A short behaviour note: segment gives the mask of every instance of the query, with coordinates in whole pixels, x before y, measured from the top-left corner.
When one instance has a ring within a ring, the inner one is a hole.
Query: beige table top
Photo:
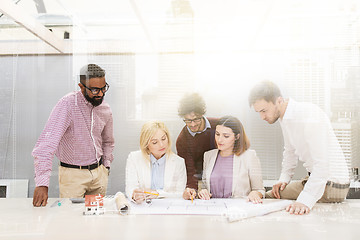
[[[274,239],[279,240],[283,239],[290,240],[324,239],[328,240],[337,239],[347,240],[352,239],[359,239],[360,231],[360,200],[348,200],[340,204],[316,204],[310,214],[302,216],[291,215],[285,211],[275,212],[264,216],[246,219],[241,221],[230,223],[222,216],[167,215],[130,215],[124,216],[114,213],[107,213],[103,215],[83,216],[84,204],[72,204],[69,199],[63,199],[61,206],[51,207],[52,203],[57,199],[49,199],[48,206],[40,208],[33,208],[31,198],[12,199],[0,199],[0,239],[125,239],[214,239],[218,240],[237,239]]]

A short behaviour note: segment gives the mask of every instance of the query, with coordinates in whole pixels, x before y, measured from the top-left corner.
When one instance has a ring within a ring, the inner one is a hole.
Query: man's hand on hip
[[[38,207],[42,206],[46,206],[48,198],[48,187],[44,186],[37,186],[34,191],[33,202],[33,206]]]
[[[280,199],[280,191],[284,190],[287,184],[287,183],[284,182],[280,182],[278,183],[274,185],[273,184],[272,193],[274,197],[275,195],[275,198]]]

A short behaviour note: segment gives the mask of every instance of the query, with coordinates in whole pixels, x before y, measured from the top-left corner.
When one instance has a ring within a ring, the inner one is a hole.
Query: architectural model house
[[[85,198],[85,208],[84,215],[97,215],[104,214],[104,207],[103,196],[99,194],[100,195],[86,195]]]

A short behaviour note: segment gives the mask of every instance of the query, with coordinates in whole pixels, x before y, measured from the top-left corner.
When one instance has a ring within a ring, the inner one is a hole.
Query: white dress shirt
[[[284,139],[284,150],[283,155],[282,170],[279,181],[289,183],[294,174],[294,171],[297,165],[298,160],[302,162],[307,171],[311,174],[303,190],[298,197],[297,201],[304,204],[310,208],[321,198],[324,192],[327,180],[342,184],[349,183],[349,170],[343,153],[340,145],[335,135],[328,117],[320,108],[313,104],[309,103],[301,103],[290,98],[283,118],[280,122]]]

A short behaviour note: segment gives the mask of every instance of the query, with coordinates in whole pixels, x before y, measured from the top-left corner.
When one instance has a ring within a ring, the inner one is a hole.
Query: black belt
[[[61,162],[60,161],[60,166],[70,168],[81,169],[85,169],[92,170],[98,168],[102,163],[102,157],[98,163],[96,163],[89,165],[83,166],[73,165]]]
[[[333,188],[344,189],[351,187],[350,186],[349,182],[348,184],[341,184],[330,181],[327,181],[326,185],[328,186],[332,186]]]

